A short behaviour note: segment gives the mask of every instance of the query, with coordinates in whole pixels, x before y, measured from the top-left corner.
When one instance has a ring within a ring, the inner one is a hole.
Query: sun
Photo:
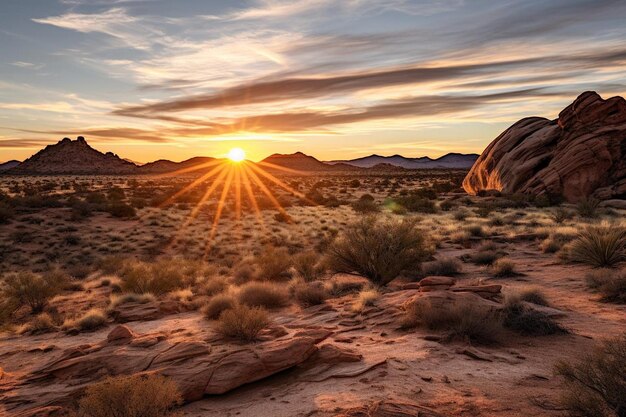
[[[245,152],[243,149],[239,148],[234,148],[229,151],[228,156],[229,159],[234,162],[240,162],[244,160],[245,158]]]

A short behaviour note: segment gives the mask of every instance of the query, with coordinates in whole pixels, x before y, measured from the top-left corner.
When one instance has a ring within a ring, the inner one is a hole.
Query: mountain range
[[[163,159],[141,165],[120,157],[112,152],[103,153],[91,147],[84,137],[80,136],[75,140],[65,138],[55,144],[47,146],[23,162],[13,160],[0,165],[0,173],[12,175],[60,175],[65,174],[86,175],[158,174],[181,170],[212,161],[217,158],[205,157],[196,157],[180,162],[175,162]],[[293,154],[273,154],[257,164],[269,170],[283,168],[306,172],[347,171],[367,169],[386,170],[433,168],[470,168],[478,156],[474,154],[467,155],[451,153],[437,159],[427,157],[417,158],[408,158],[398,155],[387,157],[376,155],[350,160],[323,162],[299,151]]]

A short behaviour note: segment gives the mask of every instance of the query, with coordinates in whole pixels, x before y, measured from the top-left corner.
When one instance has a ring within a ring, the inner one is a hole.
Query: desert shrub
[[[206,319],[211,320],[218,319],[221,314],[225,311],[234,307],[236,303],[233,297],[229,295],[225,294],[219,294],[212,297],[209,301],[202,309],[202,313]]]
[[[328,294],[324,286],[317,282],[301,282],[294,285],[293,290],[294,297],[301,306],[306,307],[323,304],[327,298]]]
[[[615,267],[618,263],[626,260],[626,229],[622,227],[605,225],[591,226],[581,232],[578,236],[572,243],[569,249],[569,258],[571,261],[583,263],[596,267]]]
[[[462,209],[464,208],[456,210],[453,214],[453,218],[458,221],[463,221],[468,217],[469,217],[471,213],[466,209]]]
[[[474,224],[476,225],[471,225],[465,228],[465,229],[471,236],[476,237],[483,237],[485,236],[485,232],[482,226],[478,225]]]
[[[560,224],[572,218],[572,214],[569,210],[559,207],[554,210],[550,215],[550,217],[555,223]]]
[[[10,275],[5,280],[5,285],[3,291],[3,298],[10,300],[19,306],[27,305],[33,313],[40,313],[46,306],[49,300],[60,292],[64,284],[58,281],[56,275],[39,275],[25,271]]]
[[[108,205],[106,211],[114,217],[119,218],[131,218],[136,216],[136,212],[135,208],[127,204],[118,202]]]
[[[380,294],[377,289],[372,288],[368,288],[361,291],[358,295],[352,306],[352,310],[356,312],[361,312],[364,308],[369,306],[373,306],[376,301],[380,298]]]
[[[223,311],[219,317],[217,331],[224,336],[235,338],[244,341],[251,341],[256,340],[259,334],[270,322],[268,314],[265,310],[259,307],[251,307],[244,305],[238,305],[233,308]]]
[[[450,200],[444,200],[439,204],[439,208],[443,211],[449,211],[457,205]]]
[[[417,228],[414,220],[406,219],[399,221],[382,221],[375,217],[370,216],[360,220],[348,226],[341,237],[335,240],[329,247],[328,252],[329,266],[337,272],[357,273],[367,278],[376,285],[385,285],[406,270],[418,270],[422,262],[428,259],[431,255],[432,251],[424,233]]]
[[[526,305],[517,297],[511,297],[506,302],[503,313],[503,322],[505,327],[522,334],[536,336],[548,335],[560,333],[566,333],[568,332],[546,314],[540,311],[530,308]]]
[[[121,305],[129,303],[134,303],[145,304],[156,300],[155,296],[151,294],[147,293],[140,294],[130,293],[120,295],[112,296],[110,300],[109,308],[115,308]]]
[[[452,276],[457,275],[461,272],[462,268],[462,264],[458,259],[450,257],[446,257],[430,262],[424,263],[422,270],[424,275],[429,275]]]
[[[254,279],[255,275],[255,270],[253,266],[248,262],[242,262],[234,268],[233,279],[235,284],[243,284],[250,281]]]
[[[251,282],[241,287],[238,296],[239,303],[249,306],[263,307],[271,309],[283,307],[288,304],[288,293],[286,289],[283,285],[266,282]]]
[[[402,196],[396,199],[396,202],[403,207],[412,212],[427,213],[437,213],[437,207],[435,202],[430,199],[420,196],[416,194],[411,194],[413,195]]]
[[[351,206],[354,211],[361,214],[369,214],[374,213],[380,211],[380,208],[371,195],[365,194],[358,200],[352,203]]]
[[[161,260],[154,264],[149,264],[138,261],[131,261],[126,263],[120,272],[121,284],[123,291],[139,294],[148,293],[159,295],[184,287],[186,283],[184,273],[181,265],[177,262],[169,260]]]
[[[291,276],[289,271],[292,265],[292,258],[286,248],[277,248],[273,246],[266,246],[264,249],[254,260],[256,266],[258,278],[265,280],[274,280],[287,279]]]
[[[477,265],[492,265],[495,261],[501,257],[495,250],[480,250],[470,256],[470,260]]]
[[[33,334],[37,334],[50,332],[56,330],[56,326],[52,317],[48,313],[44,312],[39,314],[34,317],[26,327],[27,331]]]
[[[62,326],[63,330],[70,331],[70,330],[85,331],[92,331],[104,326],[107,322],[107,318],[104,312],[98,309],[91,309],[81,316],[77,318],[73,319],[69,319],[64,322]]]
[[[228,287],[228,281],[222,277],[217,276],[209,278],[204,282],[200,286],[198,290],[199,293],[204,295],[211,296],[224,292]]]
[[[127,259],[125,257],[118,255],[114,255],[110,256],[107,256],[101,259],[97,263],[97,267],[103,272],[110,275],[115,274],[122,270]]]
[[[182,398],[178,388],[173,381],[162,376],[152,374],[152,375],[139,375],[112,377],[88,386],[83,397],[79,402],[78,416],[85,417],[167,417],[175,406],[182,403]]]
[[[563,378],[563,386],[565,390],[562,402],[570,411],[573,415],[585,417],[624,417],[626,408],[626,333],[616,338],[607,340],[597,347],[590,353],[582,355],[580,359],[574,363],[562,361],[557,364],[555,372]]]
[[[516,265],[511,260],[500,258],[493,262],[492,267],[492,273],[495,277],[500,278],[509,277],[513,276],[517,274],[516,269]]]
[[[594,198],[587,198],[582,200],[578,203],[576,208],[578,213],[581,217],[591,218],[597,216],[597,212],[599,207],[600,201]]]
[[[601,295],[601,301],[616,303],[626,303],[626,271],[615,271],[607,269],[600,269],[588,272],[586,275],[586,280],[587,286],[591,289],[597,290]]]
[[[340,296],[361,291],[365,284],[361,281],[356,280],[342,277],[334,277],[327,286],[330,293],[334,296]]]
[[[293,258],[293,266],[298,276],[308,282],[316,280],[324,273],[324,266],[320,261],[320,257],[315,251],[306,251],[308,252],[303,252],[297,255]]]
[[[540,289],[536,288],[527,288],[517,292],[514,296],[519,300],[542,306],[550,306],[546,296]]]
[[[447,340],[459,339],[474,343],[485,344],[492,344],[497,343],[502,339],[503,329],[502,319],[498,313],[489,309],[474,304],[468,301],[461,301],[445,308],[435,308],[429,300],[418,299],[408,306],[405,317],[402,323],[403,327],[411,327],[422,326],[432,330],[445,331]]]

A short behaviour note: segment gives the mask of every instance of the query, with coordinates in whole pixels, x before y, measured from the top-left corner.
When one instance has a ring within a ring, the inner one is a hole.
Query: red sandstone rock
[[[590,196],[601,199],[623,199],[626,194],[626,101],[621,96],[603,100],[596,92],[585,92],[559,114],[559,119],[553,120],[537,117],[525,118],[514,124],[499,136],[485,149],[463,181],[463,187],[469,194],[476,194],[480,191],[497,190],[506,193],[542,194],[561,195],[570,202],[575,202]]]

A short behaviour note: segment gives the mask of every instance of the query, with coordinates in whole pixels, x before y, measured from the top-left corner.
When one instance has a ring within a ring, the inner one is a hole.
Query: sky
[[[232,147],[243,147],[249,159],[259,160],[273,153],[305,152],[323,160],[355,158],[371,154],[437,157],[449,152],[479,153],[502,131],[524,116],[542,116],[552,119],[584,90],[595,90],[604,97],[626,94],[626,0],[613,0],[55,0],[0,0],[0,161],[27,158],[46,145],[82,134],[92,146],[141,163],[164,158],[178,161],[195,156],[224,156]]]

